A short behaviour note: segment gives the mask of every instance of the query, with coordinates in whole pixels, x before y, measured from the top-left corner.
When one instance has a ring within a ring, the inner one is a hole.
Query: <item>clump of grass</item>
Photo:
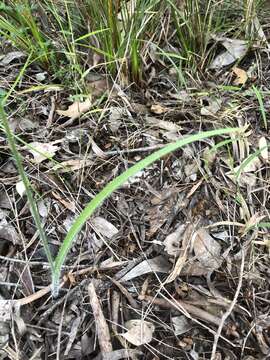
[[[211,59],[211,51],[212,49],[210,45],[212,35],[218,33],[225,25],[225,15],[228,4],[225,3],[227,2],[210,0],[206,1],[196,0],[186,0],[182,2],[177,7],[177,2],[172,0],[167,0],[170,7],[176,34],[175,39],[176,43],[180,49],[180,54],[185,60],[181,62],[183,67],[192,73],[203,69],[208,64]]]
[[[156,30],[159,23],[159,18],[164,8],[161,0],[145,0],[129,1],[121,0],[117,1],[111,0],[87,0],[78,2],[82,13],[87,20],[91,31],[98,28],[106,28],[108,31],[98,34],[96,38],[100,52],[104,56],[108,71],[114,76],[119,73],[127,81],[134,81],[138,83],[142,80],[143,60],[143,50],[147,41],[156,37]],[[83,46],[92,48],[92,44],[82,44]]]

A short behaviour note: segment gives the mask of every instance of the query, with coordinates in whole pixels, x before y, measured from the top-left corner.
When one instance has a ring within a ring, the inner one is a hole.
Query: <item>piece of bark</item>
[[[91,282],[88,287],[88,292],[90,300],[90,304],[92,308],[93,312],[94,319],[95,319],[97,335],[101,352],[103,358],[106,358],[106,354],[111,353],[113,350],[110,337],[110,333],[109,328],[103,313],[102,310],[101,305],[96,293],[95,287],[93,282]]]

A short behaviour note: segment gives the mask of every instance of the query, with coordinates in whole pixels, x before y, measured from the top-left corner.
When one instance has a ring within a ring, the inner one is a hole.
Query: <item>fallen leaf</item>
[[[150,227],[148,231],[148,236],[153,236],[162,225],[167,221],[168,217],[172,212],[175,205],[175,199],[177,191],[174,187],[171,189],[165,189],[161,191],[161,193],[154,197],[151,201],[152,205],[147,211],[147,219],[149,219]]]
[[[206,229],[202,228],[195,233],[193,244],[193,248],[196,258],[199,262],[205,269],[210,271],[219,268],[223,260],[220,257],[221,249],[221,245],[208,233]]]
[[[85,167],[93,165],[93,163],[91,160],[81,159],[71,159],[58,164],[54,166],[51,170],[53,172],[57,170],[58,171],[62,173],[78,170],[79,170]]]
[[[72,104],[69,106],[67,110],[56,110],[56,113],[61,116],[69,117],[70,119],[74,120],[80,117],[82,114],[86,112],[91,108],[92,104],[92,95],[90,95],[86,100],[82,102],[76,101]]]
[[[13,60],[22,58],[27,56],[22,52],[20,51],[14,51],[5,55],[0,62],[0,66],[5,66],[11,63]]]
[[[5,217],[0,220],[0,233],[1,241],[5,240],[8,241],[12,242],[13,244],[17,244],[21,243],[20,238],[14,226],[6,220],[6,218]]]
[[[59,146],[55,146],[55,142],[47,143],[35,142],[29,143],[29,145],[32,148],[26,147],[25,148],[26,150],[32,154],[34,158],[31,160],[35,163],[38,164],[45,160],[51,159],[59,149]]]
[[[157,104],[153,104],[151,107],[151,112],[153,112],[153,113],[158,115],[166,113],[168,110],[168,108],[161,106],[163,105]]]
[[[118,233],[118,229],[112,224],[107,220],[102,217],[98,216],[91,220],[91,224],[93,228],[97,233],[110,239]]]
[[[76,211],[76,203],[72,201],[68,201],[63,198],[56,192],[52,191],[52,194],[55,198],[56,199],[66,208],[72,212],[75,213]]]
[[[0,322],[7,322],[11,320],[12,310],[12,306],[14,303],[14,301],[10,300],[8,300],[0,299]]]
[[[16,190],[21,197],[23,197],[26,192],[26,189],[24,184],[23,181],[20,181],[16,183]]]
[[[233,71],[236,76],[236,78],[233,82],[234,85],[243,85],[247,82],[248,78],[247,72],[244,70],[237,67],[233,67],[232,71]]]
[[[122,122],[123,117],[127,115],[127,112],[125,108],[119,107],[112,107],[108,110],[110,111],[108,123],[110,128],[113,132],[116,132],[119,128]]]
[[[225,51],[218,55],[217,56],[210,65],[209,68],[212,69],[219,69],[225,66],[227,66],[233,63],[237,60],[243,57],[246,53],[248,49],[248,45],[247,41],[237,39],[221,38],[213,37],[218,41],[225,47],[226,51]]]
[[[165,249],[168,254],[169,255],[174,256],[178,256],[180,252],[181,240],[181,238],[185,230],[186,226],[186,225],[181,224],[183,225],[178,226],[178,228],[174,232],[170,234],[165,238],[164,243]]]
[[[183,315],[180,316],[178,316],[172,317],[172,323],[174,328],[174,332],[175,336],[178,336],[183,334],[187,332],[193,328],[191,321],[185,316]]]
[[[132,279],[145,274],[154,272],[167,273],[168,273],[169,269],[170,269],[171,265],[166,259],[164,256],[161,255],[154,258],[145,260],[136,266],[125,275],[121,278],[121,282],[126,281],[132,280]]]
[[[202,116],[209,116],[214,115],[219,111],[221,107],[222,101],[221,99],[216,98],[214,99],[208,99],[209,105],[202,107],[200,112]]]
[[[146,116],[145,119],[147,123],[148,124],[153,126],[154,127],[173,132],[177,132],[181,130],[181,127],[175,123],[173,122],[157,119],[157,118],[149,116]]]
[[[261,151],[261,157],[266,161],[268,161],[269,158],[268,153],[268,146],[267,141],[265,137],[261,137],[259,140],[259,148]]]
[[[155,330],[155,326],[151,323],[143,320],[137,319],[133,319],[135,320],[130,320],[124,324],[128,331],[126,333],[122,334],[121,334],[127,341],[136,346],[140,346],[141,345],[150,343],[152,339],[153,334]]]

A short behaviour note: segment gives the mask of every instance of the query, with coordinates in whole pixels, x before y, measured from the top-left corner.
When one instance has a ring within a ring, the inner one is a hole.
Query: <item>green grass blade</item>
[[[17,149],[14,135],[11,130],[8,121],[4,108],[6,102],[11,95],[19,81],[20,81],[26,69],[30,63],[30,60],[32,56],[32,53],[30,53],[25,63],[15,81],[6,96],[0,102],[0,122],[7,137],[8,142],[12,153],[20,176],[26,190],[26,193],[32,215],[34,219],[45,252],[49,263],[51,268],[52,274],[54,273],[54,263],[49,247],[48,241],[44,230],[41,221],[35,200],[34,199],[32,190],[31,185],[28,179],[24,170],[20,154]]]
[[[263,102],[263,98],[262,94],[258,89],[257,87],[253,85],[252,88],[257,98],[259,105],[260,110],[262,117],[265,129],[267,130],[268,126],[267,125],[267,121],[265,108]]]
[[[239,128],[226,128],[224,129],[220,129],[203,132],[190,136],[170,144],[148,156],[131,167],[106,185],[89,203],[79,215],[68,232],[60,248],[54,264],[53,284],[53,292],[55,296],[57,294],[61,268],[70,249],[73,241],[89,218],[102,203],[107,198],[118,188],[125,183],[128,179],[164,156],[188,144],[210,137],[239,131]]]
[[[2,103],[0,105],[0,120],[2,124],[8,140],[9,145],[13,155],[18,171],[25,188],[27,197],[32,215],[35,221],[40,238],[49,263],[53,274],[54,270],[54,264],[45,232],[43,228],[39,214],[36,203],[34,199],[32,190],[31,185],[28,179],[24,170],[22,162],[21,157],[17,149],[13,134],[10,129],[6,115]]]

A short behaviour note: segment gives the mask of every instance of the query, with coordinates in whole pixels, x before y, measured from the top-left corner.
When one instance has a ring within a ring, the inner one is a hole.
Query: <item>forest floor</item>
[[[264,43],[248,51],[238,63],[214,68],[203,74],[203,80],[190,79],[186,87],[179,88],[175,71],[154,72],[144,87],[123,87],[103,74],[95,74],[88,79],[95,108],[86,105],[84,113],[78,114],[78,106],[62,86],[52,85],[50,77],[34,64],[28,67],[8,105],[9,124],[19,141],[18,145],[28,177],[35,190],[39,213],[49,238],[51,252],[55,255],[65,235],[79,212],[107,183],[132,165],[163,145],[194,133],[225,127],[240,127],[239,134],[215,137],[194,143],[163,158],[136,175],[109,197],[87,223],[74,243],[63,268],[61,289],[58,298],[52,298],[50,291],[50,269],[32,217],[16,167],[4,134],[0,135],[0,297],[0,359],[148,359],[183,359],[242,360],[270,359],[270,261],[269,217],[270,213],[270,155],[267,149],[269,142],[270,78],[269,45]],[[14,82],[25,60],[25,54],[3,46],[0,58],[0,94]]]

